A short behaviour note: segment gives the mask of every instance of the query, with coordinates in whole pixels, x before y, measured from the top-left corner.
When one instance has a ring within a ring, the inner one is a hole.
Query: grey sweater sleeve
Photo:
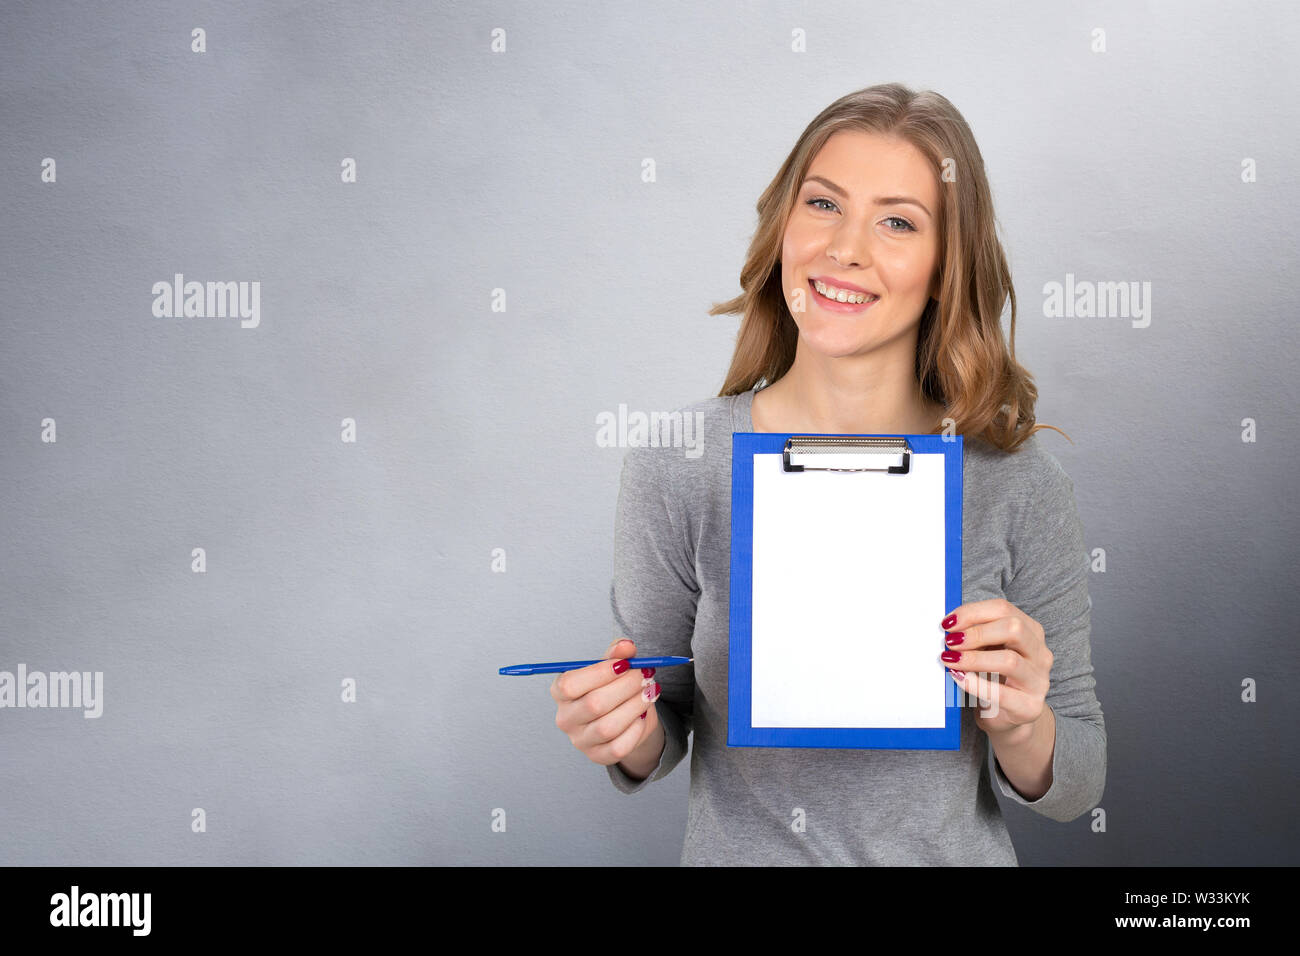
[[[1060,823],[1072,820],[1099,804],[1105,784],[1107,738],[1102,709],[1097,698],[1090,656],[1090,598],[1088,593],[1089,557],[1084,546],[1082,526],[1077,511],[1073,483],[1055,458],[1045,453],[1047,464],[1015,539],[1017,544],[1012,578],[1003,590],[1007,600],[1043,626],[1047,646],[1054,656],[1046,702],[1054,711],[1056,724],[1051,786],[1038,800],[1029,801],[1015,791],[993,755],[993,777],[1004,796]]]
[[[692,656],[691,647],[699,589],[681,501],[672,482],[672,464],[665,456],[683,454],[679,447],[631,447],[625,455],[615,521],[614,570],[609,597],[618,636],[634,640],[637,656]],[[636,781],[615,764],[606,767],[614,787],[625,793],[634,793],[671,772],[687,753],[687,735],[691,731],[694,693],[694,664],[658,669],[654,678],[661,684],[661,696],[654,706],[665,733],[665,746],[658,764],[646,778]]]

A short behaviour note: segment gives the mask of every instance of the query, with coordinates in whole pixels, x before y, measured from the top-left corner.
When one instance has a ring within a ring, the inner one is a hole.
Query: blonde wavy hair
[[[957,433],[982,439],[1006,452],[1014,452],[1037,430],[1054,426],[1035,423],[1034,408],[1038,393],[1031,374],[1015,360],[1016,298],[1005,255],[996,233],[996,222],[982,157],[968,124],[949,100],[934,91],[914,91],[894,82],[852,92],[826,107],[807,127],[757,203],[758,223],[740,275],[741,295],[711,308],[709,315],[742,314],[733,360],[718,396],[744,393],[763,380],[772,384],[788,371],[795,358],[798,331],[782,289],[780,256],[785,228],[810,164],[827,140],[839,130],[853,129],[899,137],[913,144],[928,160],[940,182],[939,237],[939,300],[931,299],[923,311],[918,332],[915,374],[925,397],[945,405]],[[1011,312],[1009,344],[1002,334],[1001,313],[1008,298]],[[951,168],[956,176],[943,177],[944,168]]]

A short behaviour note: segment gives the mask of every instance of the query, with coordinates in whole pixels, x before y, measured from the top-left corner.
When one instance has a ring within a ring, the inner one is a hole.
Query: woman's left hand
[[[1003,733],[1035,723],[1044,714],[1053,658],[1046,644],[1044,631],[1040,624],[1004,599],[991,599],[958,606],[942,623],[947,647],[941,659],[963,689],[985,701],[992,701],[986,717],[977,711],[976,724],[988,734]],[[962,635],[958,643],[950,643],[956,634]]]

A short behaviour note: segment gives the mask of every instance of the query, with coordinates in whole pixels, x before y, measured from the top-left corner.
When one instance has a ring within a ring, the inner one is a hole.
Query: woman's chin
[[[871,345],[871,339],[867,336],[846,334],[844,330],[833,331],[823,329],[807,330],[800,330],[804,346],[827,357],[837,358],[861,353]]]

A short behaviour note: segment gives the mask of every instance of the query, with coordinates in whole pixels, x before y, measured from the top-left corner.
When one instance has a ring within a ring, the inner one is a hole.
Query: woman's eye
[[[824,197],[817,197],[808,200],[806,204],[823,211],[835,211],[836,209],[834,202]],[[901,226],[891,226],[891,231],[903,232],[910,231],[915,231],[915,227],[907,220],[897,216],[886,217],[886,222],[892,222],[901,223]],[[821,205],[823,203],[827,204],[825,206]]]

